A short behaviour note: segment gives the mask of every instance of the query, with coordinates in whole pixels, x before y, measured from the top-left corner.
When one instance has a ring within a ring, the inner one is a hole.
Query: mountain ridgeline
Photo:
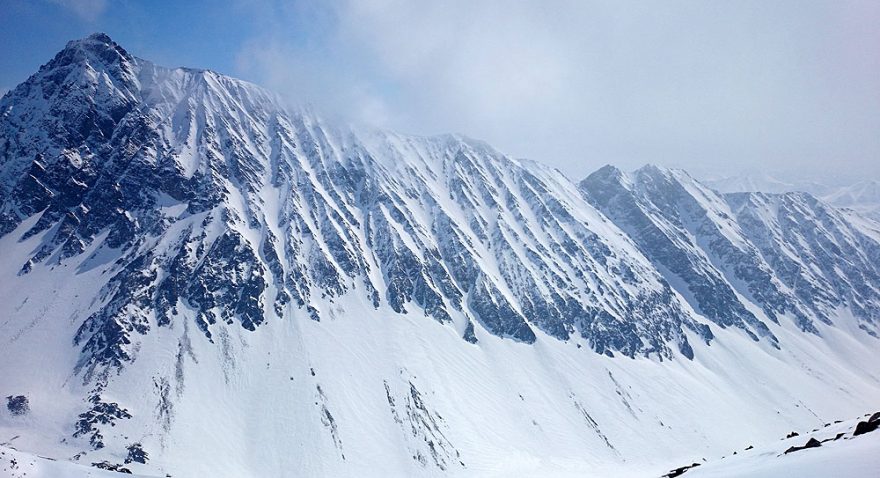
[[[255,334],[272,322],[358,320],[358,313],[338,314],[343,303],[358,303],[390,322],[406,317],[445,328],[469,348],[497,338],[530,347],[571,341],[613,359],[694,360],[696,353],[711,354],[719,330],[730,329],[765,349],[786,350],[780,329],[817,337],[840,327],[875,340],[880,328],[880,226],[824,204],[807,194],[716,193],[681,171],[648,166],[629,174],[607,165],[577,184],[542,164],[510,158],[481,142],[455,135],[422,137],[329,125],[307,109],[294,108],[259,87],[209,71],[162,67],[133,56],[102,33],[72,43],[0,101],[0,236],[18,246],[0,252],[16,284],[34,284],[56,274],[91,278],[93,296],[81,297],[61,334],[76,354],[69,371],[89,390],[74,436],[88,438],[94,450],[109,444],[100,430],[131,415],[108,398],[115,382],[137,363],[181,364],[196,340],[226,351],[232,328]],[[155,340],[172,341],[177,353],[150,354]],[[434,433],[429,451],[450,447],[434,422]],[[342,447],[331,412],[325,407],[321,420],[334,431],[333,442]],[[160,399],[177,386],[155,379]],[[425,424],[436,421],[431,411],[419,412]],[[411,383],[414,411],[422,400]],[[12,305],[29,301],[9,291]],[[450,467],[450,456],[433,461]],[[22,325],[38,317],[16,317]]]
[[[178,319],[183,301],[193,310],[195,323],[210,340],[213,328],[236,324],[248,330],[295,311],[320,321],[323,308],[341,294],[360,294],[376,308],[385,303],[395,312],[419,314],[458,329],[465,340],[476,342],[475,325],[494,335],[532,343],[538,331],[562,341],[577,333],[599,353],[670,355],[672,348],[692,356],[685,329],[709,342],[712,329],[682,307],[683,297],[698,315],[721,327],[738,327],[755,339],[777,341],[765,321],[793,320],[804,332],[818,333],[814,321],[830,322],[838,307],[850,307],[865,332],[875,334],[880,313],[880,244],[848,223],[840,213],[805,194],[716,194],[684,173],[647,166],[629,176],[609,165],[574,186],[557,172],[536,163],[511,159],[480,142],[453,135],[427,138],[332,128],[307,111],[292,110],[263,89],[207,71],[163,68],[132,56],[105,35],[72,42],[39,72],[2,99],[0,234],[19,233],[19,241],[42,234],[41,244],[21,267],[20,274],[86,254],[81,268],[113,253],[114,267],[97,309],[83,322],[74,341],[83,347],[82,367],[123,366],[139,336]],[[761,319],[744,304],[748,300],[763,311]]]
[[[424,138],[334,129],[307,112],[288,110],[278,99],[259,88],[206,71],[168,70],[135,58],[100,34],[72,44],[3,100],[3,233],[9,233],[38,213],[39,220],[18,232],[22,240],[42,233],[46,239],[22,267],[21,274],[83,254],[104,258],[109,251],[118,256],[100,305],[84,322],[75,340],[83,346],[83,365],[123,365],[139,335],[179,319],[179,303],[186,302],[195,312],[195,322],[209,339],[214,328],[237,324],[247,329],[297,310],[318,321],[327,303],[344,294],[360,294],[376,308],[385,303],[395,312],[419,314],[457,328],[466,340],[476,341],[475,325],[489,333],[529,343],[536,341],[536,330],[563,341],[574,333],[587,338],[598,353],[670,355],[669,342],[678,350],[689,351],[685,328],[709,341],[712,332],[685,313],[664,279],[559,173],[539,165],[511,160],[482,143],[455,136]]]

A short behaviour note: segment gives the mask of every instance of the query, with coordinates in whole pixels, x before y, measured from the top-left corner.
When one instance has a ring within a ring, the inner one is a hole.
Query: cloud
[[[260,31],[242,45],[236,56],[236,67],[239,73],[287,96],[297,103],[311,104],[328,114],[342,116],[347,121],[384,125],[391,122],[386,103],[373,75],[360,74],[354,56],[358,49],[341,45],[334,24],[337,12],[321,2],[307,4],[284,2],[271,3],[239,0],[237,10],[248,15]]]
[[[71,11],[82,19],[89,22],[94,22],[99,19],[106,9],[108,5],[106,0],[48,0],[52,3],[65,8]]]
[[[337,113],[400,130],[417,133],[460,132],[489,141],[504,151],[549,163],[577,178],[606,162],[632,168],[648,162],[695,169],[766,168],[770,166],[796,171],[850,168],[880,176],[880,90],[880,59],[864,46],[880,42],[880,5],[867,2],[687,2],[584,1],[510,2],[499,0],[379,0],[338,2],[330,6],[276,4],[262,8],[259,32],[238,55],[240,68],[255,74],[264,84]]]

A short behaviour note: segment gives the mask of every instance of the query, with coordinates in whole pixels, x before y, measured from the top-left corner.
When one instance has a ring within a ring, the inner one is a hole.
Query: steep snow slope
[[[599,212],[562,174],[538,164],[510,159],[485,144],[457,136],[424,138],[332,127],[307,111],[288,108],[268,91],[209,71],[163,68],[131,55],[103,34],[72,42],[40,71],[0,100],[0,396],[28,396],[29,412],[0,411],[0,440],[12,439],[19,450],[82,463],[124,464],[133,448],[145,451],[145,459],[124,465],[139,474],[185,476],[512,475],[600,472],[610,476],[660,472],[692,454],[718,455],[753,437],[775,437],[786,430],[861,413],[880,397],[876,319],[866,315],[876,298],[867,292],[820,302],[825,320],[785,285],[748,234],[764,229],[740,227],[727,200],[683,176],[648,170],[635,217],[670,238],[671,245],[652,251],[631,226]],[[869,291],[878,285],[867,264],[879,235],[867,232],[847,244],[866,259],[850,264]],[[676,248],[684,249],[688,267],[675,272]],[[719,418],[739,425],[720,430],[706,425]],[[707,288],[699,297],[681,281]],[[804,232],[780,236],[803,241]],[[713,291],[726,302],[711,305]]]

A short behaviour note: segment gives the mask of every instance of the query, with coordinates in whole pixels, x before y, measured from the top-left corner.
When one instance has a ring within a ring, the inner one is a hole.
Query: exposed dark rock
[[[681,475],[687,471],[693,468],[700,466],[700,463],[693,463],[693,464],[680,467],[674,469],[663,475],[663,478],[673,478],[677,477]]]
[[[100,429],[100,425],[104,425],[115,426],[115,422],[120,419],[129,419],[133,416],[127,410],[121,407],[116,402],[106,402],[98,395],[93,395],[89,401],[91,405],[90,409],[79,415],[73,437],[88,436],[91,446],[96,450],[103,448],[105,445],[103,441],[104,437]]]
[[[880,428],[880,420],[876,420],[872,422],[868,421],[860,421],[856,426],[853,433],[853,436],[858,436],[863,434],[872,432]]]
[[[29,401],[27,397],[23,395],[18,395],[16,396],[7,396],[7,408],[13,416],[14,415],[19,416],[28,414],[30,412]]]
[[[132,474],[131,470],[121,465],[108,462],[109,461],[98,462],[92,463],[92,466],[98,468],[110,471],[127,474]]]
[[[478,341],[477,337],[475,336],[473,323],[469,321],[467,325],[463,334],[464,340],[472,344],[476,344]]]
[[[828,441],[834,441],[838,440],[844,436],[845,436],[845,433],[837,433],[835,437],[831,438],[827,438],[820,441],[823,443],[824,443]]]
[[[336,421],[328,407],[328,400],[321,386],[317,384],[316,385],[317,398],[320,403],[316,402],[316,405],[320,405],[320,417],[322,424],[326,427],[330,434],[332,441],[340,453],[341,458],[345,460],[342,441],[339,434],[339,430]]]
[[[810,448],[815,448],[821,446],[821,442],[814,438],[810,438],[805,445],[801,446],[793,446],[787,449],[783,454],[788,454],[794,452]]]
[[[432,465],[443,471],[447,470],[457,463],[461,466],[466,466],[460,459],[460,453],[444,434],[443,430],[446,426],[443,417],[437,412],[429,407],[421,393],[410,380],[408,393],[404,393],[402,397],[396,399],[389,382],[385,381],[384,385],[387,399],[393,420],[399,425],[407,438],[412,458],[423,466]]]
[[[133,443],[126,448],[128,453],[124,463],[129,464],[133,462],[144,464],[146,464],[149,459],[149,454],[145,451],[140,443]]]

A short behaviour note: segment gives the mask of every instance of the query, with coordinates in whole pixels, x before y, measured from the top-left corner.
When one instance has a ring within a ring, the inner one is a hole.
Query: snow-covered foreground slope
[[[289,109],[267,91],[212,72],[164,68],[134,57],[102,34],[75,41],[0,102],[0,394],[11,402],[0,413],[0,438],[26,453],[86,464],[107,462],[148,476],[583,476],[655,476],[684,461],[718,456],[751,442],[863,413],[880,401],[877,268],[879,227],[868,219],[852,219],[808,198],[782,204],[775,196],[721,197],[682,173],[647,167],[638,182],[607,169],[578,186],[548,167],[509,158],[482,143],[457,136],[425,138],[333,127],[309,112]],[[782,220],[797,212],[794,226]]]
[[[685,478],[733,478],[737,477],[770,478],[785,476],[795,476],[805,478],[822,478],[831,476],[862,477],[876,476],[880,470],[880,432],[875,431],[858,435],[854,434],[858,422],[868,420],[869,414],[860,419],[828,424],[823,427],[770,443],[761,444],[745,450],[739,450],[736,454],[705,463],[686,471]],[[798,450],[791,449],[805,446],[811,439],[819,443],[818,447]]]
[[[295,469],[298,476],[402,476],[410,474],[484,476],[572,475],[597,472],[607,476],[654,476],[682,462],[719,456],[758,440],[771,440],[789,431],[860,413],[877,398],[876,366],[870,358],[873,349],[832,328],[827,339],[780,333],[786,351],[756,347],[751,340],[731,331],[721,331],[712,347],[697,346],[695,361],[610,358],[543,335],[533,346],[488,336],[472,346],[441,325],[420,318],[373,312],[364,303],[339,301],[334,317],[316,323],[299,315],[271,322],[253,332],[235,328],[218,344],[210,344],[184,325],[156,335],[143,349],[139,359],[112,380],[101,398],[125,408],[133,417],[117,419],[114,426],[99,426],[106,447],[93,451],[86,440],[71,438],[77,413],[90,406],[78,395],[79,380],[49,357],[22,353],[7,359],[9,367],[30,372],[3,380],[6,391],[27,393],[32,399],[28,418],[3,417],[3,436],[19,435],[16,447],[67,460],[84,451],[79,462],[124,462],[128,445],[139,442],[150,455],[148,465],[128,464],[135,473],[182,476],[269,476]],[[52,343],[42,332],[67,317],[49,314],[32,328],[32,348],[71,353],[68,340]]]

